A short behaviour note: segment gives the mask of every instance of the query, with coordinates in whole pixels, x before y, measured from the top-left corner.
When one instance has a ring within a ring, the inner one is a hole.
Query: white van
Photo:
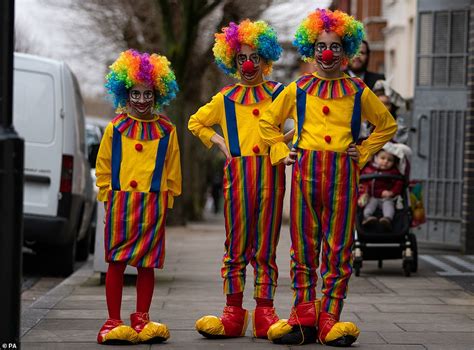
[[[25,244],[56,264],[56,271],[63,275],[68,275],[73,271],[75,259],[86,260],[89,253],[91,229],[91,219],[95,204],[85,139],[84,115],[82,98],[76,78],[65,63],[40,57],[15,53],[14,58],[14,92],[13,123],[17,132],[25,141],[24,180],[24,234]]]

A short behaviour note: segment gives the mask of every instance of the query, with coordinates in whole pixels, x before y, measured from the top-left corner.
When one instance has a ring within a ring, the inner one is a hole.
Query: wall
[[[415,60],[416,52],[415,48],[416,22],[416,0],[384,0],[382,4],[382,15],[386,20],[386,28],[382,31],[385,38],[385,75],[390,82],[391,86],[405,98],[413,98],[414,92],[414,80]]]

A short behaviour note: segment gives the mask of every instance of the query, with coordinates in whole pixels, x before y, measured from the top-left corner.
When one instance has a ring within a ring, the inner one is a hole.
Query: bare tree
[[[21,21],[16,21],[15,25],[14,38],[14,51],[23,53],[36,54],[40,53],[39,45],[33,36],[25,27],[24,23]]]

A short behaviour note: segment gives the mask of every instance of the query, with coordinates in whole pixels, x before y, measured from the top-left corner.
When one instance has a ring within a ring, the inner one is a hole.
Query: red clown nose
[[[324,50],[322,54],[322,59],[324,63],[331,63],[333,59],[333,52],[330,50]]]
[[[248,60],[247,62],[246,60],[242,66],[242,69],[243,73],[248,74],[250,74],[254,72],[255,71],[255,67],[253,63],[253,62]]]

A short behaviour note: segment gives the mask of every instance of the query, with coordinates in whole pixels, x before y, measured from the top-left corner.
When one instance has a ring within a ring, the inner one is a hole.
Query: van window
[[[54,138],[55,128],[55,114],[54,83],[52,76],[38,72],[14,70],[14,93],[13,116],[14,127],[26,142],[47,144],[52,142]]]

